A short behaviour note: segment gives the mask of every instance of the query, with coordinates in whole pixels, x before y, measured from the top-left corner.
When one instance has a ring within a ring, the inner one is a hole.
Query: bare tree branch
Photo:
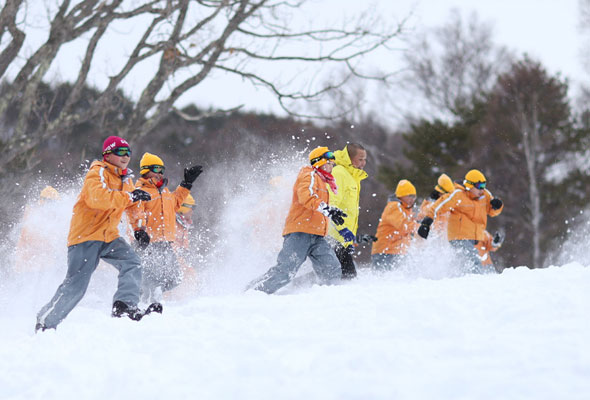
[[[387,84],[392,72],[374,73],[362,67],[366,56],[378,50],[389,51],[389,43],[400,35],[403,26],[380,25],[362,18],[354,24],[343,23],[344,28],[314,26],[309,29],[296,29],[287,17],[301,8],[306,0],[155,0],[138,4],[130,0],[60,0],[55,10],[48,10],[49,25],[47,41],[38,46],[20,69],[13,63],[22,47],[24,35],[15,24],[16,15],[23,6],[23,0],[8,0],[0,16],[0,34],[11,32],[13,42],[0,53],[0,73],[11,67],[16,70],[16,76],[7,87],[5,95],[0,100],[0,118],[6,113],[10,105],[18,103],[18,114],[16,126],[6,141],[0,144],[5,162],[24,156],[49,137],[74,128],[78,124],[93,121],[104,130],[115,129],[131,139],[146,136],[169,112],[176,112],[174,105],[183,94],[202,83],[215,71],[236,75],[273,93],[282,109],[293,116],[326,118],[321,113],[307,115],[293,111],[293,105],[300,101],[318,101],[328,92],[341,88],[353,78],[363,80],[376,80]],[[113,27],[123,22],[145,26],[115,74],[108,77],[105,87],[97,91],[92,99],[84,98],[99,47],[108,40]],[[40,100],[39,91],[50,68],[59,61],[58,54],[62,46],[83,37],[87,40],[75,81],[59,104],[50,99]],[[105,116],[118,111],[125,82],[135,76],[140,65],[149,65],[155,60],[159,60],[126,117],[114,120]],[[342,66],[346,74],[338,79],[327,82],[316,74],[303,81],[295,71],[292,76],[272,77],[275,65],[318,66],[317,71]],[[334,115],[341,116],[351,109],[343,106]],[[83,100],[88,106],[78,107]]]

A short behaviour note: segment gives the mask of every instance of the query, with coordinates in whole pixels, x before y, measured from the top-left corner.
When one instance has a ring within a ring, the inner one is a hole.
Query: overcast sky
[[[588,76],[583,72],[581,56],[583,37],[578,28],[578,0],[495,0],[491,1],[477,0],[369,0],[362,2],[355,0],[309,0],[303,19],[309,21],[311,17],[313,22],[338,21],[344,18],[350,18],[370,7],[376,7],[383,19],[394,23],[411,14],[406,26],[411,29],[441,26],[449,20],[452,8],[459,9],[465,21],[472,12],[476,12],[480,21],[491,23],[494,28],[493,41],[521,54],[525,52],[542,63],[552,74],[559,73],[569,78],[573,88]],[[190,103],[206,108],[210,106],[227,108],[242,104],[249,110],[280,113],[280,109],[272,95],[263,89],[255,89],[238,79],[216,74],[217,79],[208,79],[199,86],[182,97],[179,106]],[[102,48],[102,59],[95,60],[92,83],[102,87],[106,83],[119,54],[129,54],[132,42],[126,39],[135,27],[125,27],[119,31],[122,37],[111,39],[109,45]],[[86,43],[64,45],[59,65],[54,65],[47,78],[51,80],[73,79],[77,70],[73,59],[81,59]],[[138,79],[131,79],[125,88],[127,93],[137,96],[144,84]],[[41,29],[29,32],[27,40],[45,40],[47,32]],[[369,61],[378,65],[400,62],[394,59],[380,59],[373,56]],[[41,19],[33,25],[42,27]],[[29,55],[33,47],[29,46],[27,51]],[[149,74],[138,74],[145,77]]]
[[[449,20],[452,9],[458,9],[466,20],[474,11],[481,21],[491,23],[493,27],[493,39],[499,45],[505,46],[520,55],[526,52],[532,57],[540,61],[552,74],[559,73],[570,80],[573,94],[576,86],[588,77],[583,69],[581,60],[583,37],[578,28],[578,0],[495,0],[491,1],[477,0],[380,0],[365,2],[354,0],[318,0],[313,4],[317,9],[317,15],[330,15],[334,18],[345,17],[361,11],[368,4],[373,5],[379,9],[386,18],[396,21],[410,14],[408,27],[417,29],[440,26]],[[265,111],[273,111],[278,109],[265,93],[244,90],[236,94],[234,100],[238,103],[243,102],[249,107],[255,97],[256,108]],[[217,101],[225,104],[228,100],[221,97]]]

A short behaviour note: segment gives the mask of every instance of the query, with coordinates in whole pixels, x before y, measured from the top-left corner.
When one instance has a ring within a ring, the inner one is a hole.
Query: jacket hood
[[[350,157],[348,153],[347,146],[341,150],[334,151],[336,165],[343,167],[354,177],[360,181],[368,177],[368,175],[366,171],[357,168],[352,165]]]

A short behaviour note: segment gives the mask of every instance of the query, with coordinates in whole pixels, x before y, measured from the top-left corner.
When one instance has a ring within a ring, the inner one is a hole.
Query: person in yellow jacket
[[[395,197],[389,200],[381,216],[377,230],[376,237],[379,239],[372,244],[372,269],[379,271],[391,270],[398,267],[409,249],[413,234],[418,226],[413,209],[416,199],[416,190],[413,184],[406,179],[399,181],[395,191]]]
[[[177,230],[176,225],[176,213],[182,206],[189,194],[193,183],[202,171],[202,166],[194,166],[184,170],[184,179],[173,193],[167,187],[168,179],[164,176],[165,168],[163,160],[156,155],[146,152],[140,160],[140,178],[136,183],[136,187],[150,194],[151,200],[146,202],[142,202],[140,210],[134,213],[131,223],[143,263],[143,270],[142,297],[149,301],[160,301],[162,293],[170,290],[178,285],[182,279],[182,273],[175,253],[173,244],[176,239]]]
[[[282,249],[277,258],[277,264],[260,277],[251,282],[247,287],[272,294],[290,282],[296,274],[303,262],[309,257],[312,262],[312,266],[321,283],[328,284],[341,279],[341,271],[340,264],[333,250],[325,238],[328,232],[329,220],[338,225],[343,225],[346,214],[341,210],[329,205],[328,185],[333,192],[337,193],[338,189],[332,174],[335,156],[327,147],[318,147],[309,153],[310,166],[306,166],[301,169],[294,185],[291,206],[285,222],[283,233],[284,240]]]
[[[368,174],[363,170],[366,164],[367,153],[362,145],[355,143],[350,143],[342,150],[334,152],[336,165],[333,169],[332,174],[335,178],[338,189],[337,194],[330,190],[330,204],[340,209],[347,214],[343,225],[337,227],[331,224],[329,231],[332,245],[341,265],[343,279],[351,279],[356,277],[357,273],[353,257],[358,225],[361,181],[367,178]],[[366,242],[370,242],[373,237],[369,235],[362,235]]]
[[[486,228],[488,216],[495,217],[503,211],[503,203],[500,199],[495,197],[486,189],[487,183],[485,176],[478,170],[472,169],[467,173],[463,182],[463,186],[459,185],[448,197],[441,198],[429,209],[418,230],[418,234],[426,240],[428,236],[431,224],[440,215],[450,211],[447,232],[448,239],[451,245],[464,260],[468,272],[480,273],[483,271],[480,258],[474,244],[484,239],[484,232]]]
[[[56,328],[82,298],[89,284],[92,275],[101,258],[119,270],[117,291],[114,293],[112,315],[116,317],[127,316],[134,320],[139,320],[148,310],[162,312],[161,304],[151,305],[145,313],[137,308],[140,292],[141,275],[140,260],[131,247],[119,235],[118,225],[124,211],[136,207],[139,202],[151,200],[149,194],[134,187],[127,166],[130,160],[131,150],[127,141],[117,136],[110,136],[103,142],[103,161],[93,161],[85,178],[82,189],[73,209],[68,238],[68,270],[64,281],[58,288],[53,298],[38,312],[35,331]]]
[[[420,206],[420,210],[418,214],[418,219],[422,220],[426,215],[431,206],[441,197],[445,197],[455,190],[455,186],[450,177],[444,173],[441,174],[437,180],[437,184],[428,198],[424,199]],[[446,237],[447,227],[449,214],[448,212],[439,216],[431,228],[436,232],[442,234]]]

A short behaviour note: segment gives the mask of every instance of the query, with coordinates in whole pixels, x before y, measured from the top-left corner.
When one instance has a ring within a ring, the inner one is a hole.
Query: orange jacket
[[[323,236],[327,235],[329,223],[328,217],[324,216],[320,211],[320,207],[322,203],[329,204],[329,194],[326,183],[318,173],[310,166],[305,166],[300,171],[293,188],[292,202],[286,220],[283,235],[284,236],[290,233],[300,232]]]
[[[82,189],[74,206],[68,238],[68,246],[95,240],[109,243],[119,237],[118,223],[119,225],[123,212],[127,209],[132,208],[133,204],[130,193],[134,188],[133,183],[128,176],[122,176],[120,169],[104,161],[93,161],[85,178]]]
[[[136,188],[146,191],[151,195],[151,201],[142,201],[139,210],[133,213],[131,224],[134,230],[145,227],[151,242],[159,242],[161,241],[174,242],[176,238],[176,213],[183,203],[190,192],[189,190],[183,187],[179,186],[174,192],[170,192],[168,188],[164,185],[158,188],[152,179],[140,178],[136,184]]]
[[[448,226],[449,212],[438,215],[436,220],[432,223],[432,230],[446,235]],[[427,214],[429,209],[434,205],[435,201],[431,197],[423,200],[422,204],[420,205],[420,209],[418,215],[418,220],[421,221]],[[442,197],[448,197],[451,193],[445,193],[440,196],[439,199]]]
[[[414,220],[414,216],[413,209],[406,208],[397,198],[392,201],[389,201],[382,213],[376,234],[378,240],[372,243],[372,254],[406,254],[410,244],[413,234],[419,228],[419,223]]]
[[[499,247],[493,246],[492,241],[493,243],[493,237],[488,231],[484,231],[484,239],[480,241],[475,245],[478,251],[481,261],[482,265],[493,265],[493,262],[491,258],[489,253],[497,251]]]
[[[190,235],[189,230],[192,224],[192,220],[183,216],[182,214],[176,213],[176,232],[175,243],[177,247],[186,250],[189,248],[189,237]]]
[[[485,190],[480,198],[473,198],[469,191],[462,186],[456,185],[457,189],[448,196],[439,198],[432,207],[428,210],[427,215],[435,220],[441,215],[447,212],[450,212],[447,232],[448,240],[475,240],[479,241],[484,239],[484,231],[487,225],[487,215],[493,217],[499,215],[503,209],[503,205],[498,211],[491,208],[490,201],[493,197],[489,191]]]

